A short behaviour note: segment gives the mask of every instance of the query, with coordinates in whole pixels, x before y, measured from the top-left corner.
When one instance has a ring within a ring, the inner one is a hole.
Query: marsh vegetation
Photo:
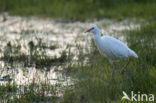
[[[148,94],[152,93],[156,96],[156,51],[156,24],[155,20],[156,16],[155,10],[156,8],[156,4],[154,0],[116,0],[118,1],[110,0],[85,0],[82,2],[74,0],[67,1],[49,0],[42,1],[40,0],[24,0],[20,1],[16,0],[2,0],[0,3],[0,13],[1,11],[0,20],[0,102],[5,103],[85,103],[121,103],[122,91],[126,91],[127,95],[131,93],[131,91]],[[107,59],[100,54],[96,47],[92,38],[92,35],[82,33],[87,29],[89,25],[94,23],[98,25],[103,35],[110,35],[119,39],[125,43],[138,54],[139,58],[133,60],[128,66],[124,75],[119,74],[121,67],[125,64],[126,60],[122,60],[115,63],[115,75],[111,77],[111,67]],[[128,101],[124,100],[123,102],[127,103]]]

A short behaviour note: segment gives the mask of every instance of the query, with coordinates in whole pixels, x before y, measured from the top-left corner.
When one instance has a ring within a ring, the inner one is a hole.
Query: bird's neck
[[[96,43],[100,42],[101,38],[101,34],[100,31],[96,31],[95,33],[94,31],[94,39]]]

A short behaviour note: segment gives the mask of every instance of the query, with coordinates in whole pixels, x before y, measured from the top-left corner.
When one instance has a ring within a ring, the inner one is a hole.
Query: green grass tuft
[[[156,81],[154,74],[156,73],[155,56],[156,58],[156,50],[155,46],[156,42],[156,37],[155,33],[156,33],[155,27],[156,29],[156,24],[149,24],[147,25],[142,27],[138,30],[126,31],[128,35],[127,36],[127,41],[130,48],[134,50],[138,54],[139,58],[137,59],[133,59],[133,60],[128,66],[124,75],[121,75],[119,72],[121,69],[122,64],[126,63],[123,61],[118,62],[115,66],[116,68],[116,73],[113,78],[111,75],[111,68],[109,63],[105,58],[101,56],[95,47],[95,45],[93,45],[93,50],[89,56],[89,58],[90,62],[89,62],[88,66],[80,66],[80,64],[77,68],[76,66],[72,68],[74,72],[70,75],[75,79],[75,84],[73,87],[66,90],[62,103],[120,103],[121,98],[123,95],[122,96],[122,91],[124,91],[129,94],[133,91],[136,93],[141,92],[141,93],[152,94],[156,95],[155,89],[156,91],[156,89],[155,85]]]

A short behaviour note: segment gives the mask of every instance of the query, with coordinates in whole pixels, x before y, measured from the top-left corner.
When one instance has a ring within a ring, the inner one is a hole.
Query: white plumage
[[[101,34],[97,26],[95,25],[91,27],[85,32],[92,32],[94,35],[94,40],[97,47],[101,54],[102,54],[108,58],[110,63],[111,63],[112,67],[112,73],[114,70],[113,62],[119,59],[128,58],[129,58],[133,57],[138,58],[137,54],[126,45],[122,42],[121,41],[114,38],[110,36],[102,36],[101,38]],[[126,66],[130,63],[128,62],[124,68],[122,70],[126,68]]]
[[[112,60],[115,60],[121,58],[119,59],[131,57],[136,57],[136,58],[138,57],[136,53],[127,47],[127,45],[126,45],[120,41],[112,37],[108,36],[104,36],[99,38],[98,37],[94,37],[95,42],[97,47],[98,47],[99,51],[107,57]]]

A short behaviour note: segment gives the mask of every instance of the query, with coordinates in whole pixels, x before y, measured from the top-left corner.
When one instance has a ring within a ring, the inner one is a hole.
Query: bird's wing
[[[128,57],[128,53],[129,53],[127,45],[126,45],[122,42],[121,41],[109,36],[104,36],[103,38],[102,36],[104,48],[106,48],[106,53],[109,55],[107,56],[114,58],[112,59],[124,58]]]

